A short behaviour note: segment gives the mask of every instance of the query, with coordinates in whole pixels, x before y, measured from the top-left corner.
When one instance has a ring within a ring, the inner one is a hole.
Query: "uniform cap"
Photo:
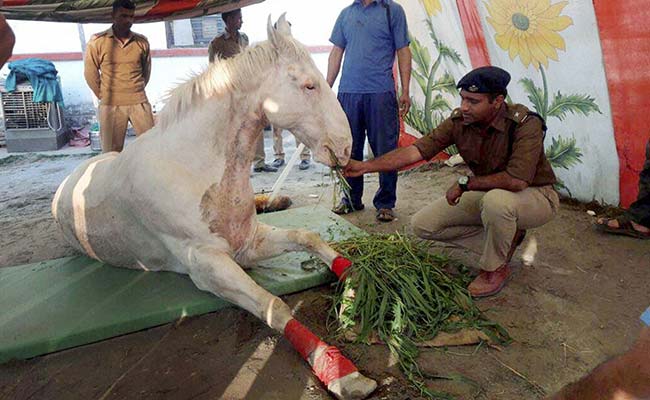
[[[508,72],[498,67],[490,66],[486,66],[472,70],[460,79],[457,85],[457,89],[463,89],[472,93],[488,93],[507,94],[507,90],[506,88],[511,78]]]

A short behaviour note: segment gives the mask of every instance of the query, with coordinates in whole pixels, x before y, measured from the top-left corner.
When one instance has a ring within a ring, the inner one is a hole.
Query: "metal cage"
[[[17,85],[16,90],[10,93],[6,91],[3,83],[0,87],[0,96],[6,134],[6,143],[8,152],[18,152],[52,150],[60,148],[66,141],[63,126],[63,120],[60,108],[54,103],[34,103],[33,98],[34,90],[28,82]]]
[[[47,120],[48,110],[48,105],[45,103],[34,103],[32,99],[33,95],[32,87],[28,85],[19,85],[16,91],[10,93],[3,90],[1,93],[2,104],[5,122],[5,129],[19,130],[20,129],[34,129],[49,128]]]

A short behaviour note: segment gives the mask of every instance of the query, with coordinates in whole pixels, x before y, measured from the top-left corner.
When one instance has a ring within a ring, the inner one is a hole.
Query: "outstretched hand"
[[[362,176],[366,172],[365,167],[365,163],[363,162],[350,159],[348,164],[344,168],[343,173],[345,177],[355,177]]]

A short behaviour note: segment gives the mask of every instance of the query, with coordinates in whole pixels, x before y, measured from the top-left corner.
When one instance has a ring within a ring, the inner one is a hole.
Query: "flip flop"
[[[394,220],[395,216],[392,210],[393,209],[384,208],[380,208],[382,209],[377,210],[376,219],[383,222],[390,222]]]
[[[620,217],[616,218],[604,218],[601,223],[597,222],[595,224],[596,229],[601,232],[606,233],[618,235],[623,235],[645,240],[650,239],[650,233],[646,233],[638,231],[634,228],[629,219],[625,217]],[[619,227],[615,228],[608,225],[611,220],[618,220]]]

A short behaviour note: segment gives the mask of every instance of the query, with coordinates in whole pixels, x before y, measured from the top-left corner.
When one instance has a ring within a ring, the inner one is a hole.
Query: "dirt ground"
[[[501,350],[480,346],[423,350],[419,362],[428,375],[448,376],[458,372],[478,385],[433,379],[428,382],[431,387],[452,392],[459,399],[538,399],[548,395],[629,346],[640,330],[639,315],[650,303],[648,293],[650,258],[650,243],[630,238],[607,236],[595,232],[584,205],[564,202],[557,218],[545,226],[529,232],[522,249],[537,250],[532,265],[522,267],[502,293],[478,303],[488,316],[505,326],[515,341]],[[326,399],[330,397],[287,341],[248,313],[238,309],[229,309],[37,358],[0,365],[0,399]],[[87,154],[46,157],[34,154],[0,159],[0,268],[71,255],[75,252],[64,242],[50,214],[50,202],[59,183]],[[444,168],[402,174],[399,179],[397,221],[387,224],[376,223],[370,201],[378,183],[376,176],[366,177],[366,210],[345,217],[368,232],[390,232],[408,227],[409,216],[433,199],[443,195],[449,184],[465,171],[464,167]],[[417,399],[417,394],[410,390],[385,346],[353,345],[334,341],[362,372],[380,382],[371,399]],[[295,207],[320,202],[329,207],[332,202],[330,181],[323,166],[314,166],[308,171],[293,171],[283,193],[292,197]],[[327,339],[325,323],[331,288],[323,287],[284,297],[301,321]],[[256,190],[269,190],[278,174],[252,174]],[[479,258],[476,252],[440,245],[438,251],[448,251],[472,264]]]

